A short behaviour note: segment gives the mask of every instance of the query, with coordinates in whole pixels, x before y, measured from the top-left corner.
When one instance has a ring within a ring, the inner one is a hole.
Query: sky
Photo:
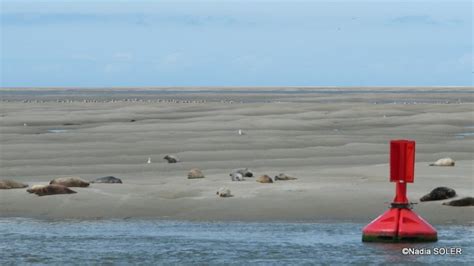
[[[225,1],[150,1],[88,0],[81,1],[63,0],[50,1],[0,0],[1,8],[0,87],[79,87],[172,86],[473,86],[473,1],[438,0],[426,1],[421,0],[403,1],[388,0],[368,1],[347,0],[343,1]]]

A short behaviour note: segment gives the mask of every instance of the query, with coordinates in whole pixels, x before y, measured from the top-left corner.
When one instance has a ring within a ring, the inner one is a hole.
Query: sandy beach
[[[78,194],[40,197],[26,193],[24,189],[0,190],[0,217],[68,218],[91,219],[128,217],[197,220],[274,221],[347,221],[368,222],[386,210],[394,195],[394,185],[388,181],[388,144],[391,139],[414,139],[417,143],[415,182],[407,187],[410,201],[418,202],[420,197],[438,186],[447,186],[456,190],[458,197],[473,196],[474,130],[474,88],[420,88],[415,94],[412,88],[379,88],[377,93],[370,93],[370,89],[362,88],[353,93],[345,93],[333,88],[299,90],[296,94],[277,88],[261,88],[259,93],[237,89],[233,92],[223,93],[209,89],[201,94],[198,88],[180,93],[173,89],[157,91],[152,89],[94,90],[43,90],[39,93],[17,90],[1,89],[0,179],[13,179],[30,184],[45,184],[55,177],[78,176],[87,180],[110,175],[123,179],[124,184],[92,184],[87,188],[74,188]],[[424,218],[434,224],[473,224],[473,207],[448,207],[437,201],[417,204],[413,207]],[[299,179],[266,184],[256,183],[254,177],[241,182],[231,182],[229,175],[232,169],[247,167],[257,175],[286,173]],[[444,157],[452,157],[456,162],[456,167],[429,167],[429,163]],[[194,167],[200,168],[207,177],[188,181],[187,172]],[[216,197],[217,188],[227,186],[234,196],[230,198]],[[177,155],[182,162],[170,165],[162,158],[167,154]],[[246,135],[237,134],[241,128]]]

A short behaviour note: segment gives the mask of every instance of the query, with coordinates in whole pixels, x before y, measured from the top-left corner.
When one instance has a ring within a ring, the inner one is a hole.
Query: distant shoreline
[[[149,87],[145,86],[143,87],[0,87],[0,93],[4,92],[19,91],[79,91],[122,91],[168,93],[258,93],[416,93],[426,93],[430,92],[443,93],[474,93],[474,86],[177,86]]]

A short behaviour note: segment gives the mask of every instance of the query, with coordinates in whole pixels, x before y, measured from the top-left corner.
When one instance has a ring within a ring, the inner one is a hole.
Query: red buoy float
[[[392,140],[390,143],[390,182],[396,182],[396,195],[391,205],[391,208],[363,228],[363,232],[362,241],[367,242],[432,242],[437,241],[437,232],[431,225],[413,211],[406,195],[407,183],[414,183],[414,177],[415,147],[415,142],[410,140]]]

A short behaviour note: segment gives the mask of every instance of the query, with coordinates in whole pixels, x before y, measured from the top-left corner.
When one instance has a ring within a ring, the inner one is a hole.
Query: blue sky
[[[48,1],[1,0],[1,87],[57,86],[84,87],[125,86],[403,86],[416,85],[439,86],[473,86],[473,34],[472,17],[473,7],[471,1],[355,1],[188,1],[68,1],[64,0]]]

